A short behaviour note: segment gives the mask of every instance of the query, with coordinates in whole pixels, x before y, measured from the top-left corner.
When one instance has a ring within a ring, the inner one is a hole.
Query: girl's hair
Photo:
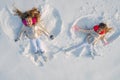
[[[111,31],[112,29],[113,28],[109,28],[105,23],[100,23],[99,26],[100,28],[105,30],[105,33],[107,33]]]
[[[33,19],[34,17],[37,18],[37,22],[41,21],[40,20],[40,15],[41,17],[40,11],[36,8],[32,8],[32,9],[28,11],[28,12]]]
[[[37,24],[40,20],[40,15],[41,17],[40,12],[37,8],[31,8],[33,9],[23,12],[22,12],[18,9],[15,10],[16,15],[17,15],[23,20],[28,17],[36,18],[37,20]]]

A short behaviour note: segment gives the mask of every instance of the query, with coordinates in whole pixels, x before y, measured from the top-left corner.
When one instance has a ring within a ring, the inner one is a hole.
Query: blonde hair
[[[30,17],[36,17],[37,18],[37,22],[41,21],[40,20],[41,15],[39,10],[38,9],[34,7],[35,8],[33,8],[27,12],[32,16]]]
[[[15,11],[14,11],[16,15],[18,15],[22,20],[26,18],[31,16],[32,18],[35,17],[37,18],[37,23],[40,22],[40,15],[41,17],[40,11],[36,8],[35,7],[30,10],[23,12],[22,13],[19,9],[15,9]]]
[[[105,33],[111,32],[112,28],[110,28],[106,25],[108,24],[102,23],[100,23],[99,26],[100,28],[105,30]]]

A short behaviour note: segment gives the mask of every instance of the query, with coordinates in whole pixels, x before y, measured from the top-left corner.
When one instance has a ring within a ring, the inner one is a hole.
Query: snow
[[[0,62],[0,80],[55,80],[119,80],[120,78],[119,73],[120,75],[120,60],[119,56],[120,56],[119,52],[120,42],[119,44],[120,39],[119,35],[120,35],[119,29],[120,23],[120,1],[118,0],[1,0],[0,7]],[[45,37],[42,37],[43,42],[44,46],[43,48],[47,50],[47,55],[49,56],[49,60],[45,63],[44,62],[44,66],[36,66],[36,65],[31,58],[32,57],[30,53],[27,53],[29,49],[29,41],[24,38],[20,41],[18,42],[14,42],[14,40],[22,24],[20,20],[16,15],[15,17],[12,10],[13,8],[13,4],[14,4],[14,6],[23,11],[25,11],[32,8],[33,7],[37,7],[41,10],[42,14],[42,21],[48,30],[51,34],[55,35],[55,39],[54,40],[50,40]],[[76,37],[72,31],[71,33],[71,28],[80,17],[81,23],[89,25],[91,25],[87,27],[91,27],[94,23],[98,23],[102,21],[107,23],[108,25],[114,29],[108,36],[109,38],[110,44],[109,44],[105,46],[101,45],[101,43],[97,44],[98,53],[102,55],[103,56],[96,56],[94,60],[92,60],[90,56],[80,56],[81,53],[85,53],[88,51],[87,48],[80,49],[79,47],[81,43],[86,41],[83,41],[85,36],[86,35],[82,34],[75,33]],[[66,49],[67,51],[66,53],[62,50]],[[23,49],[25,49],[24,53]]]

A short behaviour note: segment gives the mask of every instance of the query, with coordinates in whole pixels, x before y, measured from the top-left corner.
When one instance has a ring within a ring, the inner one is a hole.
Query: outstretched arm
[[[96,38],[95,39],[93,43],[94,46],[99,40],[101,40],[104,45],[107,45],[108,43],[108,42],[105,37],[105,35],[100,35]]]
[[[39,24],[42,31],[48,38],[53,39],[55,38],[53,37],[55,36],[51,35],[50,34],[44,26],[44,25],[40,23],[41,24]]]
[[[108,43],[107,39],[105,37],[105,35],[101,37],[101,41],[102,41],[104,45],[107,45]]]
[[[92,29],[84,29],[79,27],[79,26],[76,25],[71,28],[75,31],[77,31],[85,33],[90,33],[94,30]]]
[[[39,25],[43,33],[44,33],[48,38],[50,34],[44,26],[44,25],[40,23]]]
[[[25,29],[23,25],[22,28],[21,28],[19,33],[16,39],[15,38],[15,42],[21,39],[22,36],[25,31]]]
[[[93,45],[97,45],[95,44],[101,39],[101,35],[98,36],[98,37],[94,39],[93,44]]]

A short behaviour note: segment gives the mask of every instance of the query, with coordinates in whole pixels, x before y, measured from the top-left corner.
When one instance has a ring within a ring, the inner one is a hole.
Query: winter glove
[[[50,35],[50,39],[53,40],[54,38],[54,36],[52,35]]]
[[[15,42],[16,42],[21,39],[17,38],[16,37]]]

